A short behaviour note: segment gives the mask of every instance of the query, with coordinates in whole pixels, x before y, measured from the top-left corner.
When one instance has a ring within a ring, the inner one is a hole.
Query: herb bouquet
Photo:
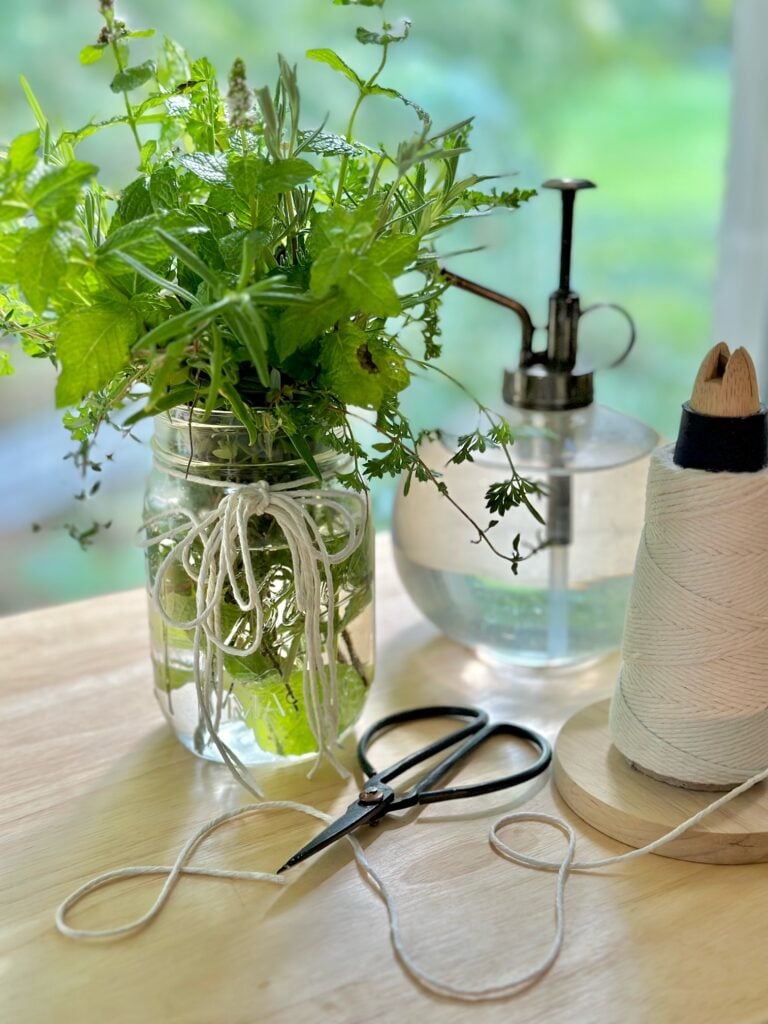
[[[448,490],[419,457],[419,436],[399,406],[413,370],[427,370],[439,352],[438,312],[445,287],[435,256],[434,239],[456,221],[496,207],[515,208],[531,192],[480,192],[481,177],[458,173],[471,126],[469,119],[438,132],[425,111],[380,80],[391,48],[408,37],[409,22],[357,29],[357,39],[381,53],[375,73],[364,79],[330,49],[310,50],[307,55],[348,79],[352,106],[344,136],[302,125],[296,68],[280,57],[276,88],[250,89],[242,61],[234,61],[225,98],[206,58],[191,62],[180,47],[166,38],[155,60],[133,63],[129,47],[151,31],[130,31],[118,17],[111,0],[100,0],[103,29],[80,54],[84,64],[111,57],[116,69],[110,85],[124,107],[118,115],[55,136],[28,85],[23,83],[39,127],[13,140],[2,160],[0,190],[0,298],[6,333],[20,336],[28,354],[51,359],[59,370],[56,398],[76,442],[81,469],[93,468],[90,445],[104,421],[128,428],[142,417],[156,416],[155,466],[147,495],[145,525],[156,692],[180,739],[201,755],[222,759],[252,788],[242,767],[275,754],[327,753],[359,714],[372,676],[372,548],[366,493],[370,479],[403,473]],[[140,173],[117,193],[100,183],[96,167],[77,158],[79,143],[95,133],[123,129],[135,140]],[[402,104],[416,131],[391,151],[364,144],[354,133],[359,109],[373,95]],[[531,489],[510,464],[510,477],[487,496],[494,515],[528,500]],[[491,443],[509,445],[507,426],[485,410],[487,428],[461,439],[461,459]],[[410,355],[397,338],[408,324],[420,327],[424,355]],[[371,421],[381,439],[366,451],[354,435],[357,420]],[[487,529],[475,523],[479,540],[491,544]],[[357,0],[364,7],[382,7],[385,0]]]

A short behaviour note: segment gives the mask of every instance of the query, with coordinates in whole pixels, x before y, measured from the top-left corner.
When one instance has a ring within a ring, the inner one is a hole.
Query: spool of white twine
[[[616,747],[636,766],[667,781],[693,788],[722,789],[741,783],[765,767],[768,756],[768,469],[753,473],[710,472],[683,468],[673,462],[674,445],[658,448],[652,456],[647,490],[645,526],[640,542],[625,627],[620,675],[611,708],[611,736]]]

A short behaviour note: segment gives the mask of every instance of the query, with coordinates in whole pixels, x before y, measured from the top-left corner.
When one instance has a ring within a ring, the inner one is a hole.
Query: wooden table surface
[[[58,935],[53,922],[54,909],[72,890],[99,872],[132,864],[169,863],[194,828],[221,811],[249,802],[225,768],[197,760],[179,745],[165,726],[151,693],[144,594],[130,592],[1,620],[0,785],[2,793],[0,947],[0,1020],[14,1024],[119,1024],[135,1020],[153,1024],[338,1024],[491,1021],[635,1024],[764,1024],[768,1019],[768,868],[764,865],[729,867],[690,864],[653,856],[611,870],[571,877],[567,892],[566,945],[557,963],[540,983],[512,998],[493,1003],[463,1004],[428,994],[403,973],[392,955],[383,906],[362,881],[345,842],[299,867],[287,887],[194,877],[182,879],[163,914],[142,933],[114,942],[77,943]],[[574,819],[546,781],[519,792],[427,809],[405,827],[387,823],[363,837],[371,860],[396,892],[405,939],[425,969],[454,983],[472,986],[495,983],[539,959],[551,939],[553,875],[510,865],[490,849],[486,833],[495,816],[519,802]],[[379,539],[378,674],[362,724],[394,708],[434,702],[483,704],[495,715],[520,719],[553,737],[569,713],[612,691],[616,659],[576,672],[529,673],[488,668],[425,623],[405,595],[393,571],[388,538]],[[194,861],[249,870],[273,870],[317,830],[317,823],[296,813],[271,811],[219,832]],[[331,813],[346,807],[357,787],[325,769],[309,782],[306,764],[261,775],[269,797],[306,802]],[[75,912],[74,924],[102,928],[132,918],[149,906],[160,880],[146,877],[101,891]],[[553,831],[527,824],[506,836],[512,845],[556,858],[563,850]],[[578,822],[579,858],[620,852],[623,847]],[[506,748],[493,751],[497,759],[523,756]]]

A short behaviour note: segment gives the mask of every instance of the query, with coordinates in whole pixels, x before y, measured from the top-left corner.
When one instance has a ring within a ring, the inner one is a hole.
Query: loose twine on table
[[[761,560],[768,547],[765,510],[768,506],[768,474],[712,474],[678,468],[664,449],[654,454],[649,482],[648,521],[638,557],[636,592],[630,604],[622,670],[614,703],[621,702],[613,715],[614,737],[623,748],[630,743],[639,763],[664,775],[691,780],[691,772],[704,770],[707,780],[749,774],[736,786],[653,842],[625,853],[589,861],[575,861],[576,834],[568,822],[550,815],[527,810],[503,815],[492,824],[488,841],[501,856],[522,866],[556,873],[554,935],[547,951],[536,964],[494,985],[468,988],[435,977],[420,967],[405,945],[393,892],[372,866],[355,837],[347,836],[363,879],[385,904],[392,947],[400,964],[417,983],[433,993],[472,1003],[516,995],[543,977],[557,960],[565,935],[565,886],[572,871],[592,871],[634,860],[659,850],[768,777],[764,761],[768,743],[758,741],[767,703],[759,695],[768,692],[768,676],[763,659],[768,645],[765,589],[757,592],[765,577]],[[285,885],[286,875],[187,866],[191,855],[213,831],[231,822],[271,809],[293,810],[330,823],[331,817],[310,806],[284,801],[250,804],[211,819],[185,844],[172,866],[138,866],[107,872],[86,883],[64,901],[55,915],[59,932],[73,939],[111,939],[134,933],[156,918],[183,873]],[[77,929],[67,923],[68,914],[89,893],[123,879],[152,874],[168,876],[154,904],[144,915],[124,925],[104,930]],[[501,829],[525,823],[541,823],[563,834],[568,842],[562,859],[554,861],[517,852],[500,837]],[[627,692],[631,692],[633,719],[625,731]],[[198,607],[201,629],[205,619]]]
[[[574,861],[576,836],[570,824],[551,815],[524,811],[504,815],[492,824],[489,840],[493,848],[510,861],[528,867],[557,873],[555,892],[555,927],[553,939],[545,955],[534,966],[496,984],[475,988],[465,988],[434,976],[421,967],[405,945],[393,890],[371,864],[356,838],[351,835],[345,837],[351,846],[363,880],[383,902],[387,912],[391,944],[398,960],[407,973],[422,987],[436,994],[467,1002],[478,1002],[505,998],[519,993],[544,976],[556,961],[563,944],[565,929],[565,887],[571,871],[590,871],[633,860],[651,853],[678,837],[742,793],[768,777],[767,768],[645,847],[622,854],[593,861]],[[60,933],[74,940],[112,940],[138,932],[156,918],[167,902],[182,875],[194,875],[243,881],[261,881],[284,886],[290,879],[284,874],[189,866],[187,862],[204,840],[224,825],[270,810],[290,810],[313,817],[327,824],[333,820],[332,816],[307,805],[286,801],[263,801],[226,812],[207,822],[184,844],[173,865],[152,865],[132,866],[103,873],[87,882],[70,895],[56,910],[55,923]],[[167,875],[156,899],[147,912],[126,924],[98,930],[72,927],[67,919],[72,910],[90,893],[120,881],[150,875]],[[542,823],[564,833],[568,846],[561,861],[552,861],[523,854],[513,849],[500,838],[499,832],[509,824]]]
[[[173,543],[156,571],[150,594],[153,605],[167,626],[193,632],[193,670],[199,710],[209,736],[231,773],[255,798],[264,795],[237,754],[229,747],[218,732],[224,696],[223,656],[245,658],[259,650],[264,632],[264,598],[250,558],[249,526],[252,519],[269,516],[278,524],[290,552],[296,607],[304,621],[305,654],[302,666],[304,709],[319,752],[309,777],[325,757],[344,779],[350,776],[333,751],[338,745],[340,707],[337,682],[334,627],[336,600],[331,567],[344,561],[357,549],[364,535],[367,507],[362,496],[349,492],[340,501],[338,491],[301,487],[314,481],[310,478],[281,485],[259,481],[234,487],[222,497],[216,508],[199,518],[182,505],[148,519],[143,526],[150,534],[141,544],[146,550]],[[163,598],[170,574],[179,564],[195,585],[196,616],[188,621],[179,621],[164,607]],[[222,624],[225,585],[239,610],[254,617],[253,636],[245,646],[236,646]],[[338,551],[331,553],[310,511],[320,505],[337,516],[345,542]],[[190,483],[221,487],[221,481],[176,474]],[[152,527],[166,523],[171,515],[182,519],[177,525],[152,534]],[[321,626],[325,621],[325,644]]]

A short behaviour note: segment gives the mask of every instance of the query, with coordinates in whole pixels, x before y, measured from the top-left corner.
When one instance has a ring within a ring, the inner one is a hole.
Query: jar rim
[[[206,409],[196,406],[191,408],[185,405],[179,405],[156,415],[155,420],[168,420],[173,426],[182,424],[186,428],[190,426],[194,427],[214,428],[222,427],[238,429],[246,431],[246,427],[242,423],[230,410],[215,409],[206,414]],[[257,414],[268,411],[265,407],[255,407],[250,410]]]
[[[241,461],[204,461],[194,456],[193,461],[195,468],[200,470],[209,469],[213,470],[225,468],[233,470],[278,465],[288,468],[305,466],[304,461],[298,457],[288,459],[270,460],[266,458],[260,461],[255,460]],[[190,456],[173,452],[166,448],[162,447],[156,438],[151,438],[150,444],[153,454],[159,457],[162,462],[180,466],[188,466]],[[321,468],[327,463],[331,463],[339,460],[348,461],[348,456],[329,448],[323,451],[313,453],[316,462]]]
[[[277,437],[282,450],[277,458],[270,455],[271,441],[266,450],[257,443],[245,442],[249,432],[230,410],[213,410],[207,418],[204,409],[176,406],[154,417],[155,432],[149,444],[158,463],[169,467],[188,468],[191,460],[196,472],[213,473],[226,469],[229,473],[281,466],[287,471],[306,469],[306,463],[293,448],[288,435],[281,432]],[[237,448],[243,448],[238,459],[221,459],[205,458],[204,452],[207,446],[203,446],[200,457],[194,452],[198,445],[191,439],[196,435],[201,439],[208,435],[213,445],[217,433],[225,444],[227,435],[239,435]],[[338,468],[337,463],[346,463],[350,457],[329,445],[323,440],[322,447],[313,448],[312,454],[322,474]],[[269,411],[262,407],[251,410],[257,413]],[[181,442],[177,450],[174,438]]]

